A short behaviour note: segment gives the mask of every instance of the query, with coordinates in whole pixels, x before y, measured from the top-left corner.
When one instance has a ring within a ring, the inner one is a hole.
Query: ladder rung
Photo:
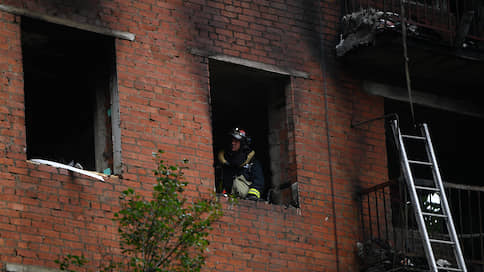
[[[438,270],[453,271],[463,271],[462,269],[458,268],[442,267],[437,267]]]
[[[425,215],[435,217],[447,218],[447,215],[432,213],[430,213],[422,212],[422,215]]]
[[[428,162],[421,161],[409,160],[408,161],[409,163],[418,164],[432,166],[432,163]]]
[[[429,187],[419,186],[415,186],[416,189],[431,191],[437,192],[441,191],[437,188]]]
[[[421,136],[405,135],[402,134],[401,136],[404,138],[412,139],[421,140],[425,140],[426,138]]]
[[[452,241],[441,240],[435,239],[429,239],[430,242],[444,244],[450,245],[454,245],[455,243]]]

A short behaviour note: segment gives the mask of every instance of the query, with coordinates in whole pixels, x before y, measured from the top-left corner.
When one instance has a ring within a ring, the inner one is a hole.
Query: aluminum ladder
[[[427,125],[424,123],[420,125],[420,131],[422,136],[402,135],[399,126],[398,119],[391,120],[391,125],[396,144],[400,155],[400,161],[402,169],[408,189],[416,220],[422,241],[429,267],[431,272],[448,271],[460,271],[465,272],[467,271],[461,249],[455,229],[454,223],[452,218],[440,173],[433,148]],[[429,237],[429,231],[425,222],[424,216],[431,218],[439,218],[445,221],[450,240],[436,239]],[[418,192],[431,193],[438,193],[440,197],[441,213],[422,212],[421,204],[419,199]],[[407,141],[421,141],[425,146],[428,161],[408,160],[406,146]],[[444,247],[452,247],[456,264],[454,263],[449,267],[439,266],[435,257],[433,248],[437,245]],[[415,184],[414,176],[412,170],[415,165],[419,165],[423,167],[430,167],[432,173],[434,186],[419,186]]]

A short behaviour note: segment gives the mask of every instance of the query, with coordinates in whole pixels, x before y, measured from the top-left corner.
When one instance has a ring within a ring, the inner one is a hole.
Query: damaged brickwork
[[[213,131],[211,116],[209,62],[215,59],[281,75],[290,79],[284,90],[284,112],[271,119],[286,118],[285,126],[273,127],[287,143],[280,152],[273,148],[272,153],[287,156],[290,165],[277,162],[293,183],[297,182],[299,209],[290,206],[241,200],[236,206],[221,198],[225,215],[213,230],[205,271],[358,271],[355,243],[360,239],[358,205],[355,196],[359,189],[383,182],[387,179],[385,138],[383,122],[376,122],[357,129],[350,128],[352,120],[366,120],[383,115],[383,98],[362,93],[359,81],[342,70],[335,61],[335,46],[339,40],[340,6],[332,1],[208,1],[93,0],[86,4],[81,1],[27,0],[0,0],[0,7],[14,7],[26,12],[24,16],[38,14],[93,27],[134,34],[135,40],[114,37],[116,76],[115,83],[119,92],[119,134],[121,169],[114,175],[105,175],[104,182],[77,173],[27,161],[27,132],[25,118],[23,63],[21,41],[22,16],[0,8],[0,264],[51,267],[56,267],[54,261],[62,254],[83,254],[92,261],[90,268],[95,267],[102,259],[120,255],[116,226],[111,220],[119,207],[119,193],[129,187],[149,194],[153,181],[151,171],[155,166],[151,153],[161,148],[166,151],[167,160],[174,162],[189,159],[191,168],[185,172],[189,183],[188,197],[206,196],[214,190],[214,172]]]

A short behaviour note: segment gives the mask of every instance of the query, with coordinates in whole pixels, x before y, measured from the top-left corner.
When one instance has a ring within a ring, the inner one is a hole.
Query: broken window
[[[112,38],[89,32],[27,18],[21,19],[24,80],[27,159],[44,159],[106,174],[119,173],[120,162],[119,157],[112,154],[119,154],[118,142],[113,140],[113,134],[119,133],[119,128],[112,123],[117,124],[118,112],[114,42]]]
[[[228,148],[231,138],[228,134],[231,129],[237,127],[245,130],[251,139],[251,144],[256,153],[256,157],[261,163],[264,173],[265,187],[261,197],[273,203],[297,206],[297,187],[295,171],[295,159],[290,151],[293,139],[289,137],[293,124],[290,117],[287,95],[290,91],[289,84],[290,80],[288,76],[267,72],[238,65],[211,60],[209,65],[210,73],[211,104],[213,129],[215,162],[218,163],[217,155],[220,150]],[[216,168],[216,188],[218,193],[222,190],[220,168]]]

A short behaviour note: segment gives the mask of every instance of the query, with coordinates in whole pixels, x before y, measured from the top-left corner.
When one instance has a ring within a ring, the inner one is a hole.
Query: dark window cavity
[[[27,150],[27,159],[45,159],[108,174],[119,173],[120,164],[119,135],[119,112],[117,98],[114,39],[106,36],[27,18],[22,18],[22,46],[25,87],[25,103]]]

